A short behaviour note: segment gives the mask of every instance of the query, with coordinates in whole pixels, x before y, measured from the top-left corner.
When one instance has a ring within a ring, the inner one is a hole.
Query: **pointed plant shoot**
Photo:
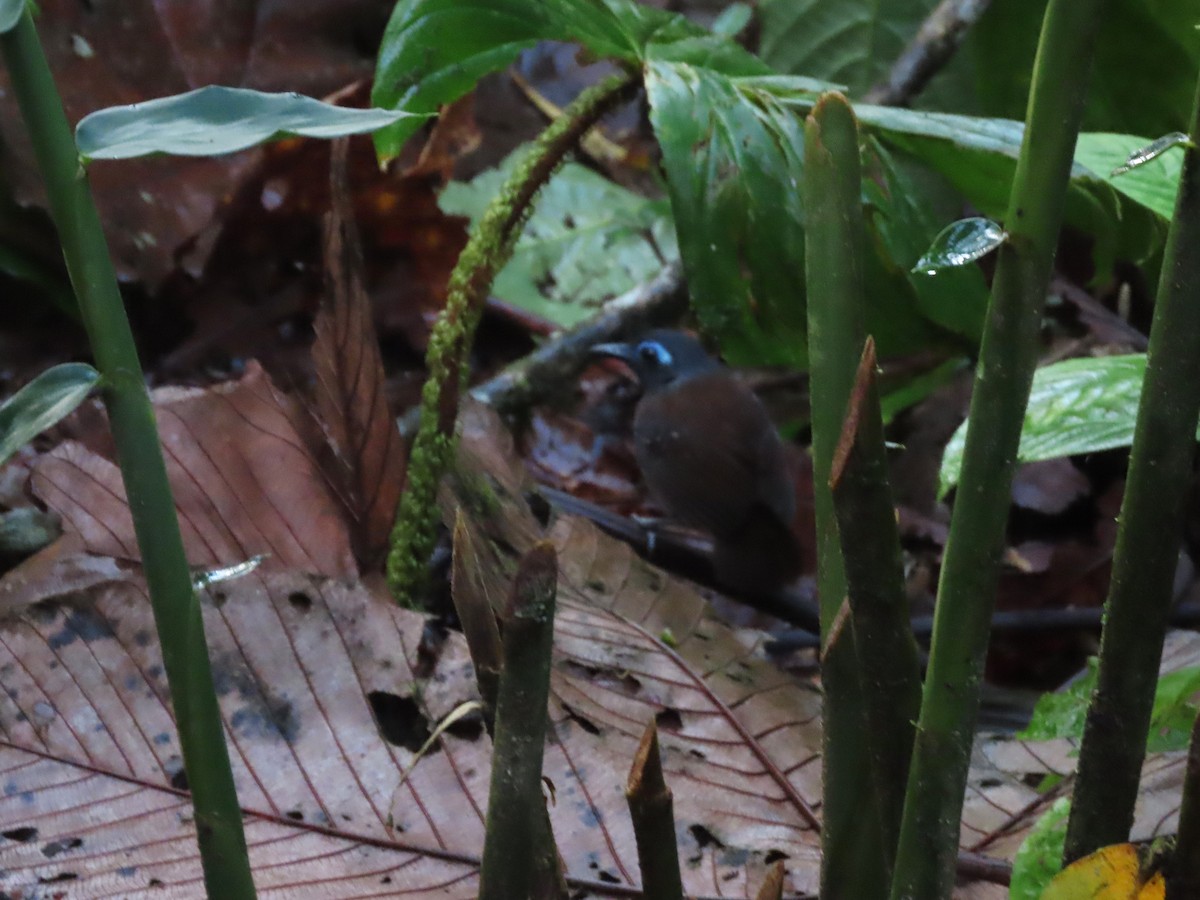
[[[35,436],[60,421],[76,408],[100,382],[100,373],[88,364],[68,363],[56,366],[42,373],[0,406],[0,465],[18,449]]]
[[[219,86],[207,86],[187,93],[97,111],[81,119],[76,129],[76,146],[85,160],[127,159],[159,153],[187,156],[215,156],[239,151],[288,136],[333,138],[373,131],[406,118],[424,118],[402,110],[340,108],[296,93],[271,93]]]

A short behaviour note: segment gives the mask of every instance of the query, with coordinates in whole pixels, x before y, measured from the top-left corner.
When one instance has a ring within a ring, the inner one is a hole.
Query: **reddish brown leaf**
[[[355,546],[360,563],[369,564],[387,543],[404,479],[406,452],[385,395],[385,375],[371,313],[371,306],[364,287],[362,251],[346,183],[347,140],[336,141],[331,164],[332,209],[326,220],[325,256],[327,293],[315,323],[316,340],[313,347],[317,409],[335,456],[335,476],[354,528]]]
[[[207,568],[231,564],[266,553],[266,565],[336,576],[350,575],[356,571],[350,551],[348,531],[335,500],[296,429],[293,415],[259,366],[251,363],[243,380],[210,389],[165,389],[155,393],[155,408],[189,563]],[[129,560],[140,559],[119,470],[114,463],[70,441],[45,456],[36,464],[31,482],[34,493],[63,519],[66,532],[80,534],[89,553]]]

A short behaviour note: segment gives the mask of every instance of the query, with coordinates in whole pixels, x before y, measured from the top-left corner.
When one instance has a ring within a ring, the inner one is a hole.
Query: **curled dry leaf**
[[[316,337],[313,349],[317,409],[334,455],[333,475],[352,525],[356,556],[366,566],[386,546],[404,479],[406,455],[401,437],[387,402],[384,369],[364,282],[362,250],[347,186],[347,139],[336,141],[331,158],[331,185],[332,207],[325,224],[325,257],[327,291],[314,325]]]
[[[241,380],[209,389],[165,389],[155,393],[155,410],[189,563],[207,568],[234,564],[264,553],[266,566],[337,576],[355,574],[346,523],[298,429],[296,414],[272,385],[264,371],[252,361]],[[30,483],[36,496],[62,517],[65,532],[81,535],[88,553],[128,560],[140,559],[121,476],[114,463],[76,443],[66,442],[36,462]]]

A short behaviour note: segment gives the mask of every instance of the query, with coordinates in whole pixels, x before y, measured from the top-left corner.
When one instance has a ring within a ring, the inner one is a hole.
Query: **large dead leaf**
[[[356,573],[346,523],[301,434],[303,424],[258,365],[251,363],[243,380],[209,389],[164,389],[155,393],[155,408],[189,563],[208,568],[233,564],[262,553],[268,566],[339,576]],[[35,494],[63,519],[66,531],[80,535],[88,553],[128,560],[140,560],[120,472],[112,461],[75,442],[67,442],[42,458],[34,468],[31,484]]]
[[[491,747],[481,725],[466,722],[441,735],[430,754],[414,759],[437,719],[477,693],[462,637],[442,635],[419,615],[396,608],[382,591],[355,582],[290,571],[260,572],[217,586],[204,604],[204,616],[256,878],[264,897],[473,897],[484,824]],[[622,790],[639,736],[648,720],[656,719],[676,815],[686,891],[695,898],[753,897],[775,860],[785,861],[787,895],[816,891],[819,840],[814,824],[820,789],[819,693],[810,685],[770,664],[761,654],[762,633],[726,627],[688,584],[666,576],[584,522],[561,518],[551,530],[560,556],[560,599],[545,775],[552,788],[551,819],[559,846],[578,896],[631,896],[639,884],[636,853]],[[65,597],[49,597],[0,621],[0,783],[0,889],[15,896],[59,888],[70,897],[197,896],[200,869],[150,611],[140,582],[127,578]],[[464,415],[463,450],[447,510],[463,509],[480,535],[478,559],[485,591],[503,584],[513,558],[539,531],[525,499],[520,467],[495,418],[473,409]],[[992,804],[1009,822],[1022,813],[1015,801]],[[994,889],[976,886],[962,896],[988,897]]]

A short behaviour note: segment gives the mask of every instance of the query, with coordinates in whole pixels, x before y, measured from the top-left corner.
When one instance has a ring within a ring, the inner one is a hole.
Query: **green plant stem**
[[[655,723],[652,719],[645,731],[635,756],[626,787],[626,797],[634,830],[642,882],[642,895],[660,900],[683,900],[683,891],[679,863],[672,794],[664,779]]]
[[[888,465],[877,385],[874,341],[866,340],[842,434],[834,459],[830,479],[847,582],[847,594],[859,669],[863,682],[867,724],[866,741],[871,753],[885,850],[892,861],[898,839],[906,782],[921,697],[920,655],[910,625],[898,528],[888,474]]]
[[[486,829],[479,888],[479,900],[516,900],[528,897],[538,869],[545,867],[534,858],[539,810],[544,808],[541,784],[543,754],[546,732],[557,573],[556,555],[552,544],[546,541],[535,545],[520,561],[510,597],[509,614],[504,624],[503,659],[498,691],[494,743]]]
[[[1168,871],[1167,888],[1167,900],[1192,900],[1200,895],[1200,716],[1193,725],[1186,767],[1176,843]]]
[[[824,697],[822,863],[821,896],[828,899],[883,896],[887,888],[889,851],[884,848],[868,748],[862,737],[868,727],[852,629],[839,627],[846,595],[846,581],[828,475],[854,381],[855,369],[864,342],[862,253],[864,242],[861,214],[861,169],[856,121],[844,96],[828,92],[817,102],[807,120],[805,134],[806,259],[813,467],[822,648],[821,672]]]
[[[76,291],[98,370],[103,377],[103,394],[142,557],[190,789],[206,888],[210,897],[234,900],[255,897],[239,809],[208,657],[199,602],[192,585],[152,409],[99,218],[80,159],[28,8],[15,29],[0,36],[0,45],[46,187],[71,280]]]
[[[1198,86],[1191,130],[1193,145],[1186,150],[1173,222],[1168,238],[1147,353],[1147,363],[1122,507],[1102,637],[1097,683],[1086,722],[1064,854],[1068,862],[1108,844],[1126,841],[1132,824],[1173,589],[1195,449],[1196,424],[1200,414],[1200,255],[1200,155],[1194,144],[1200,139],[1200,90]]]
[[[978,708],[979,693],[1021,427],[1036,362],[1038,330],[1059,231],[1073,154],[1084,104],[1095,38],[1103,14],[1104,0],[1051,0],[1045,15],[1034,70],[1025,130],[1005,221],[1009,240],[1000,248],[974,386],[962,472],[941,574],[930,656],[909,779],[892,891],[893,900],[949,898],[953,884],[965,785]]]
[[[386,565],[389,588],[400,603],[414,608],[425,581],[427,561],[434,545],[439,517],[436,501],[437,489],[452,460],[459,399],[467,385],[469,358],[475,332],[491,283],[510,257],[535,196],[580,138],[636,85],[635,77],[619,73],[582,92],[540,136],[476,224],[450,278],[446,305],[432,332],[426,358],[428,377],[423,387],[420,422],[409,458],[406,484],[398,508]]]

